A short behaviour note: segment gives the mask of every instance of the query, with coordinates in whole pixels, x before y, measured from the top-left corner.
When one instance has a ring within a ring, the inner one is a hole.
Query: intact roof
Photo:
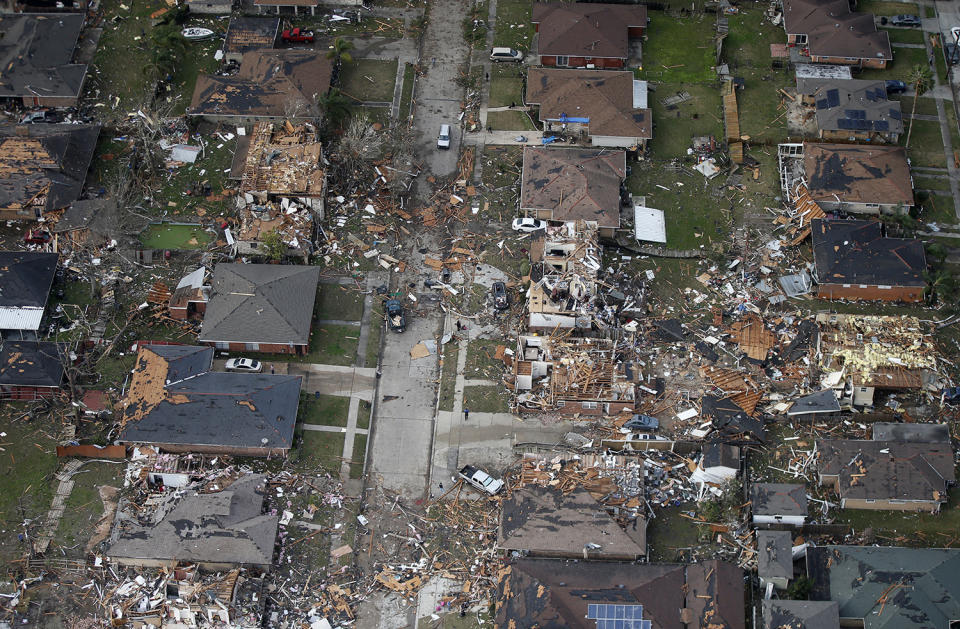
[[[590,118],[589,131],[591,135],[650,139],[652,135],[652,110],[634,107],[634,74],[629,71],[614,71],[579,69],[536,68],[529,68],[525,99],[527,103],[539,105],[539,118],[541,122],[566,116]]]
[[[865,629],[897,629],[907,627],[923,627],[929,629],[950,629],[952,620],[960,618],[960,550],[956,549],[855,546],[824,546],[807,549],[808,574],[815,582],[810,597],[815,600],[833,600],[839,603],[840,619],[863,619]],[[882,598],[886,601],[882,604],[877,601]]]
[[[565,556],[582,554],[586,544],[596,544],[602,547],[591,553],[622,558],[626,556],[640,557],[646,555],[645,540],[638,543],[627,534],[606,510],[586,489],[579,487],[567,494],[549,487],[531,486],[514,491],[504,500],[498,532],[498,547],[502,549],[524,551],[544,556]],[[637,524],[645,528],[645,521]]]
[[[237,74],[230,76],[202,75],[198,77],[189,111],[190,115],[205,115],[259,117],[292,117],[315,116],[317,112],[316,98],[329,92],[333,64],[322,52],[311,50],[288,49],[284,50],[259,50],[244,54]]]
[[[33,14],[8,14],[0,15],[0,67],[4,68],[0,82],[0,98],[21,97],[79,97],[87,68],[85,64],[72,63],[74,52],[83,26],[85,15],[81,13]]]
[[[821,476],[839,476],[838,493],[844,499],[874,499],[936,501],[947,501],[947,486],[955,481],[954,458],[951,443],[901,443],[893,441],[849,440],[824,440],[817,443],[820,452],[819,471]]]
[[[774,483],[754,483],[751,487],[751,505],[754,516],[761,515],[806,516],[808,512],[807,505],[806,487],[802,484]]]
[[[909,168],[904,147],[895,146],[810,143],[805,143],[803,161],[808,190],[812,200],[836,202],[838,196],[840,202],[914,205],[914,200]]]
[[[107,553],[114,558],[190,562],[226,563],[240,565],[271,566],[279,519],[277,514],[262,514],[266,481],[266,475],[250,474],[236,480],[223,490],[215,493],[199,493],[191,491],[177,501],[175,506],[156,524],[144,524],[132,518],[117,522],[117,539]]]
[[[924,276],[926,265],[923,243],[917,239],[886,238],[882,234],[882,224],[878,221],[813,219],[811,223],[812,229],[812,245],[817,278],[821,284],[854,284],[921,287],[927,285]]]
[[[783,0],[784,28],[788,34],[807,34],[807,47],[812,56],[891,60],[893,56],[888,34],[877,30],[873,14],[851,13],[849,4],[844,0]]]
[[[276,39],[280,24],[280,17],[232,17],[229,24],[223,46],[224,53],[245,53],[273,47]]]
[[[683,629],[687,627],[710,627],[714,629],[741,629],[745,628],[743,572],[734,565],[719,561],[710,561],[691,565],[607,562],[578,562],[548,559],[517,559],[506,565],[498,574],[496,627],[537,627],[541,629],[597,629],[599,623],[586,617],[589,604],[642,605],[643,620],[650,620],[652,629]]]
[[[56,271],[59,254],[49,253],[14,251],[0,251],[0,329],[11,330],[38,330]]]
[[[716,467],[725,467],[739,470],[741,461],[740,456],[740,447],[733,445],[729,445],[717,442],[711,442],[704,445],[702,449],[702,455],[699,466],[705,469]]]
[[[792,535],[786,531],[760,530],[756,532],[757,538],[758,564],[758,575],[762,578],[781,578],[792,579],[793,575],[792,544]]]
[[[763,604],[763,622],[762,629],[839,629],[839,603],[830,601],[815,601],[782,599],[778,600],[764,599]]]
[[[61,360],[64,350],[64,346],[51,342],[21,341],[6,341],[0,349],[0,386],[60,387],[63,377],[63,366]]]
[[[647,12],[645,6],[589,3],[533,2],[532,22],[539,25],[538,55],[559,55],[595,58],[627,58],[629,50],[628,31],[630,27],[647,27]]]
[[[0,172],[4,173],[0,186],[0,209],[18,209],[32,207],[47,211],[64,208],[79,197],[95,150],[100,129],[100,124],[30,124],[30,125],[0,125]]]
[[[788,416],[792,415],[816,413],[839,413],[841,409],[835,393],[831,388],[821,391],[809,394],[794,401],[792,406],[787,412]]]
[[[223,342],[309,345],[310,329],[320,272],[319,267],[292,265],[247,264],[218,264],[213,272],[210,295],[199,337],[200,342]]]
[[[839,131],[874,131],[882,133],[902,133],[904,129],[900,102],[888,100],[884,81],[819,79],[797,79],[798,93],[814,96],[815,101],[817,125],[820,130]]]
[[[301,380],[299,376],[210,372],[214,348],[190,346],[141,346],[139,350],[127,396],[123,403],[120,442],[189,445],[202,452],[205,446],[243,448],[272,448],[289,449],[292,445],[298,406]]]
[[[921,443],[950,443],[949,425],[945,424],[915,423],[897,423],[877,422],[872,424],[872,438],[877,441],[891,441]]]
[[[552,219],[559,221],[587,220],[597,222],[599,227],[620,227],[620,185],[626,174],[626,155],[624,151],[528,147],[524,149],[520,205],[521,209],[553,211]]]

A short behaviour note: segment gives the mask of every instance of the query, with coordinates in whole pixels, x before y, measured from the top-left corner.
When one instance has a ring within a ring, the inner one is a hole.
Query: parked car
[[[902,14],[903,15],[897,15],[890,18],[890,23],[895,26],[913,27],[917,27],[921,26],[921,21],[919,16]]]
[[[47,112],[43,110],[28,113],[20,120],[21,124],[28,124],[38,122],[45,122],[47,118]]]
[[[524,57],[524,53],[507,47],[495,47],[491,49],[490,60],[494,62],[521,62]]]
[[[52,240],[52,236],[49,231],[37,229],[30,229],[24,236],[24,242],[31,244],[46,244]]]
[[[945,58],[949,66],[960,64],[960,46],[955,43],[947,43],[944,48]]]
[[[262,363],[258,360],[246,358],[232,358],[226,361],[225,370],[229,372],[235,372],[258,373],[262,372]]]
[[[628,433],[632,431],[656,431],[659,427],[659,420],[656,418],[651,416],[640,414],[635,414],[632,418],[625,423],[621,429],[621,432]]]
[[[953,43],[957,43],[960,38],[960,26],[955,26],[950,29],[951,39]]]
[[[510,301],[504,282],[498,281],[493,283],[491,290],[493,298],[494,310],[504,310],[509,309]]]
[[[954,386],[952,387],[947,387],[942,390],[942,393],[944,401],[950,403],[956,403],[960,402],[960,387]]]
[[[451,128],[449,124],[441,124],[440,131],[438,136],[437,145],[438,149],[445,150],[450,148],[451,140]]]
[[[515,218],[512,223],[513,230],[527,232],[531,232],[546,229],[547,225],[547,221],[531,218]]]
[[[400,333],[404,332],[406,327],[405,314],[403,307],[400,300],[392,299],[385,302],[386,317],[389,328],[394,331]]]
[[[289,43],[313,43],[315,40],[314,31],[304,30],[298,27],[298,28],[289,29],[282,31],[281,36],[282,41]]]
[[[475,488],[490,495],[495,495],[503,489],[504,484],[502,480],[494,478],[479,468],[467,465],[460,469],[459,476]]]
[[[643,432],[632,432],[634,433],[629,433],[624,436],[624,441],[669,441],[666,437]]]
[[[897,94],[901,94],[907,91],[908,87],[904,81],[898,80],[886,80],[885,84],[886,86],[886,91],[888,95]]]

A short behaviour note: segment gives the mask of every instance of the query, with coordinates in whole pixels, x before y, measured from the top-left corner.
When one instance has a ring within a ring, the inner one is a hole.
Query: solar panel
[[[873,122],[873,126],[874,130],[881,131],[889,131],[889,122],[886,120],[877,120]]]
[[[871,121],[867,120],[856,120],[856,125],[858,130],[864,130],[868,131],[872,129],[872,125]]]
[[[826,92],[829,107],[834,107],[838,106],[840,102],[838,89],[831,89]]]
[[[875,97],[878,102],[887,100],[887,96],[885,90],[881,88],[875,88]]]
[[[851,129],[851,121],[847,119],[837,119],[837,125],[839,129]]]
[[[900,110],[891,108],[889,111],[890,117],[897,120],[901,120],[902,119]]]
[[[816,109],[820,110],[825,109],[828,107],[828,103],[827,99],[821,99],[816,101]]]
[[[872,88],[865,90],[864,94],[866,98],[872,102],[876,100],[876,97],[874,92]]]

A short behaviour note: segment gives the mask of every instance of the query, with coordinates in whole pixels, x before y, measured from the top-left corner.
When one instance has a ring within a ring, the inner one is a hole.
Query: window
[[[556,403],[556,407],[559,408],[563,408],[565,405],[565,400],[558,400]]]
[[[569,57],[567,56],[557,56],[556,66],[567,66],[569,63]]]
[[[598,408],[598,403],[596,402],[582,402],[581,404],[581,408],[585,410],[594,410]]]
[[[225,350],[229,350],[229,343],[227,342],[216,342],[215,345],[216,349]]]
[[[248,351],[259,351],[259,344],[257,343],[246,343],[244,348]]]
[[[876,502],[876,500],[874,499],[865,499],[865,503],[870,504],[872,504]]]

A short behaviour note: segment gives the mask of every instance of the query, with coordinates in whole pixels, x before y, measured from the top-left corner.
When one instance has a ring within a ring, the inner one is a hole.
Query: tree
[[[337,124],[349,115],[351,101],[341,92],[336,88],[331,88],[328,92],[317,97],[317,105],[323,114],[327,122],[332,125]]]
[[[280,260],[285,253],[287,248],[278,231],[275,229],[267,233],[262,237],[262,241],[266,249],[268,257],[273,260]]]
[[[915,90],[914,102],[913,103],[910,123],[905,144],[905,148],[909,148],[918,99],[928,88],[932,80],[931,72],[928,66],[918,64],[914,66],[909,75],[909,83],[913,85]]]
[[[339,68],[342,62],[348,63],[352,63],[352,55],[348,52],[354,48],[353,43],[338,36],[329,48],[327,54],[327,58],[333,60],[335,68]]]
[[[180,30],[176,24],[164,24],[153,29],[151,36],[154,46],[154,55],[153,62],[161,76],[173,75],[187,51],[187,43]]]

